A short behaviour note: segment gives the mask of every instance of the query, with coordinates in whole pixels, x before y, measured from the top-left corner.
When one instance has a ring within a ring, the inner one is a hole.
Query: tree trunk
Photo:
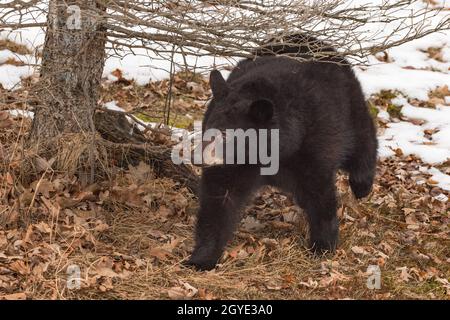
[[[85,184],[94,182],[97,167],[100,174],[104,173],[113,159],[121,166],[126,167],[130,164],[134,165],[142,161],[152,164],[156,173],[162,176],[169,176],[195,192],[198,184],[198,176],[186,165],[176,166],[171,162],[170,147],[154,145],[140,132],[136,132],[130,124],[124,114],[98,114],[94,117],[97,105],[105,58],[106,30],[98,17],[106,9],[99,7],[96,0],[50,0],[46,38],[43,53],[40,80],[38,86],[39,103],[36,107],[32,126],[28,141],[30,151],[21,168],[24,173],[34,175],[46,170],[53,170],[71,175],[76,174]]]
[[[93,117],[99,96],[98,92],[103,71],[105,55],[106,34],[100,20],[96,18],[103,9],[98,7],[95,0],[71,0],[67,1],[55,0],[50,0],[48,19],[48,26],[42,59],[40,92],[41,102],[36,109],[30,139],[33,144],[53,138],[65,133],[91,133],[95,131]]]

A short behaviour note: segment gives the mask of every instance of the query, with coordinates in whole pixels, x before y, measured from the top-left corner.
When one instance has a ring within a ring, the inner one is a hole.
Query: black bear
[[[309,223],[311,248],[315,253],[334,252],[338,242],[337,201],[335,183],[336,173],[340,168],[349,173],[350,186],[357,199],[367,196],[371,191],[376,167],[377,149],[376,129],[367,107],[361,87],[346,59],[325,43],[305,35],[292,35],[289,40],[296,41],[298,45],[280,44],[270,44],[257,52],[257,58],[241,61],[234,69],[226,81],[218,71],[211,72],[210,82],[213,98],[205,114],[203,129],[214,128],[223,131],[230,128],[254,128],[279,129],[279,171],[274,175],[260,175],[260,164],[220,165],[203,168],[200,190],[200,205],[196,226],[195,248],[187,264],[201,270],[213,269],[220,258],[227,243],[231,239],[241,217],[240,211],[254,192],[264,185],[271,185],[293,194],[296,203],[305,210]],[[321,58],[300,62],[295,59],[278,55],[285,53],[311,59],[315,53],[324,53]],[[313,50],[307,42],[314,43]]]

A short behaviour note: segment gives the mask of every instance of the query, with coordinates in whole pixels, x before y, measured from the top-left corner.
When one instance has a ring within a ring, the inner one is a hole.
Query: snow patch
[[[445,174],[436,168],[430,168],[428,171],[428,173],[432,175],[431,179],[437,182],[438,182],[437,186],[444,190],[450,191],[450,175]]]
[[[5,65],[0,65],[0,83],[5,89],[10,90],[18,87],[22,79],[26,78],[34,74],[34,70],[31,66],[16,66],[8,64],[3,64]]]
[[[28,118],[33,119],[34,117],[34,112],[30,111],[23,110],[19,109],[12,109],[14,110],[9,110],[9,115],[10,113],[11,117],[16,118],[20,117],[24,118]]]

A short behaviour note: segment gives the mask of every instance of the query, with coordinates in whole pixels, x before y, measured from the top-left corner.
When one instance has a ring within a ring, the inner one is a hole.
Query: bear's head
[[[269,152],[278,145],[278,134],[272,138],[272,129],[278,129],[278,111],[274,103],[277,99],[277,88],[265,77],[249,75],[227,83],[219,71],[212,71],[210,81],[213,97],[204,118],[203,125],[203,165],[213,166],[227,164],[259,164],[259,160],[262,155],[261,152]],[[211,138],[210,133],[214,134]]]
[[[262,77],[244,77],[232,82],[231,84],[227,83],[219,71],[213,70],[210,76],[210,84],[213,95],[213,98],[204,117],[203,129],[207,129],[214,128],[222,131],[228,129],[241,129],[246,130],[251,128],[256,129],[265,129],[276,128],[277,111],[275,107],[275,103],[277,92],[276,88],[269,79]]]

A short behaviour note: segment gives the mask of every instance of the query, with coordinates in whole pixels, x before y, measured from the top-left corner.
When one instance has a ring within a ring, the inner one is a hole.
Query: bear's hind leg
[[[377,153],[377,143],[375,133],[369,128],[364,133],[360,133],[353,151],[346,162],[344,168],[349,174],[349,181],[352,191],[357,199],[365,197],[371,193],[376,169]]]
[[[376,135],[376,128],[372,118],[369,112],[362,93],[360,89],[355,88],[354,92],[361,92],[352,98],[352,108],[353,110],[352,117],[354,141],[352,148],[342,168],[349,173],[349,180],[350,186],[356,198],[360,199],[367,196],[371,192],[376,169],[378,141]]]
[[[309,177],[302,177],[302,187],[297,190],[295,195],[297,202],[305,211],[309,222],[310,236],[310,245],[312,250],[316,253],[320,254],[326,252],[334,252],[337,246],[339,231],[339,224],[337,216],[337,204],[335,184],[335,173],[330,173],[326,174],[320,173],[313,175],[311,171]],[[303,184],[311,182],[309,185],[303,185]]]
[[[362,169],[351,171],[349,173],[349,183],[352,191],[356,198],[359,199],[363,198],[369,195],[372,189],[373,182],[374,178],[374,170],[369,170],[369,171]]]

